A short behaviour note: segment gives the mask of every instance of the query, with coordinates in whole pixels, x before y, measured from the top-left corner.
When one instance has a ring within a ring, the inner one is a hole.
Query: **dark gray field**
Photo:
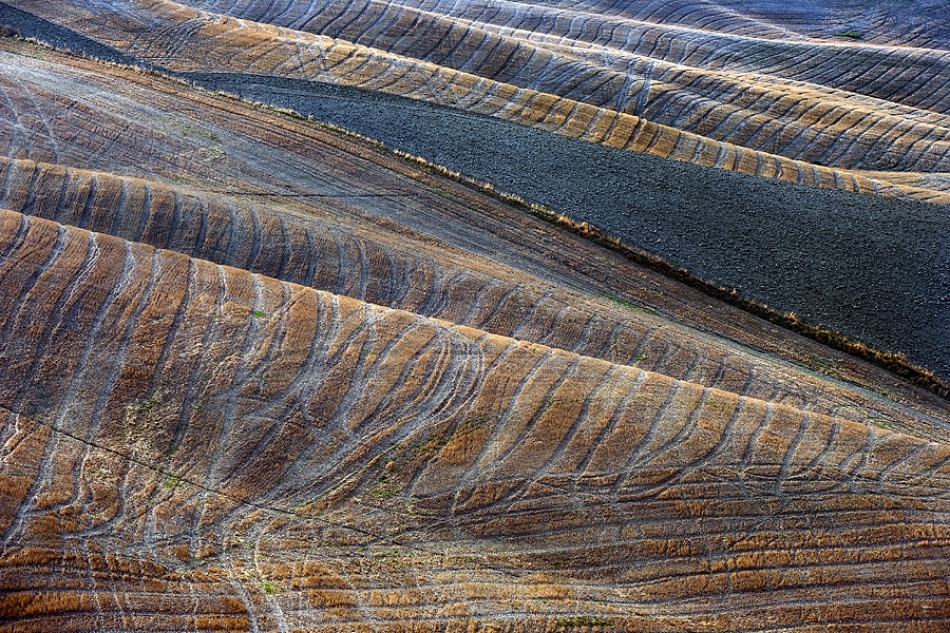
[[[824,325],[884,349],[904,352],[910,360],[950,379],[950,207],[802,186],[605,147],[486,117],[397,97],[322,84],[263,77],[201,75],[188,78],[207,87],[232,92],[249,99],[287,107],[383,141],[388,146],[414,154],[596,226],[631,245],[658,254],[675,265],[784,312],[793,312],[809,323]]]
[[[676,266],[784,312],[794,312],[806,322],[826,326],[883,349],[904,352],[910,360],[950,380],[950,207],[869,196],[792,184],[605,147],[466,112],[362,90],[280,78],[222,74],[203,74],[184,77],[211,89],[220,89],[253,100],[288,108],[380,140],[387,146],[409,152],[596,226],[632,246],[658,254]],[[0,21],[14,25],[21,33],[87,54],[125,63],[136,61],[108,47],[0,2]]]

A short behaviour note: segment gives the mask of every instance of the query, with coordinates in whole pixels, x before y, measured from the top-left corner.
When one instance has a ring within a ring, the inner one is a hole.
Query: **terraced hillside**
[[[323,125],[196,89],[180,81],[4,38],[0,42],[0,467],[0,631],[572,631],[945,631],[950,623],[950,477],[950,404],[881,369],[808,340],[662,275],[498,196]],[[141,16],[182,7],[138,2],[110,4],[122,19],[67,22],[83,5],[63,3],[56,17],[73,27],[163,30]]]

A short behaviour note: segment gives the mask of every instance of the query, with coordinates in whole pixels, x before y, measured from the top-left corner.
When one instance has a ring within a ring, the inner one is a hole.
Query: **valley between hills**
[[[148,0],[23,2],[0,5],[0,166],[0,479],[0,631],[528,631],[943,632],[950,626],[950,468],[948,196],[948,14],[940,3],[881,2],[869,14],[856,3],[805,1],[792,10],[767,2],[453,2]]]

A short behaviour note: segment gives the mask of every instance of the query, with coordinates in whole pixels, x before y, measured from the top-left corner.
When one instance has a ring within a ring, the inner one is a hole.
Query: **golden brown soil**
[[[178,630],[203,631],[945,631],[950,622],[949,406],[893,376],[718,302],[485,194],[313,123],[274,113],[149,74],[105,65],[7,39],[0,44],[4,104],[0,129],[0,387],[0,631]]]
[[[610,8],[586,3],[457,2],[448,0],[356,1],[195,0],[183,3],[160,0],[123,5],[105,2],[22,0],[16,6],[85,36],[141,63],[179,72],[223,72],[291,78],[364,88],[481,113],[616,147],[795,182],[948,203],[950,160],[950,61],[945,34],[950,18],[944,5],[901,9],[898,1],[874,10],[838,2],[802,9],[797,17],[765,4],[626,2]],[[770,14],[766,20],[756,16],[757,9]]]

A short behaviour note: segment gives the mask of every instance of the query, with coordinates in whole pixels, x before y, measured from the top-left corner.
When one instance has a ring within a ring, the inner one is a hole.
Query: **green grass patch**
[[[436,186],[429,186],[430,191],[431,191],[438,196],[445,199],[461,205],[473,211],[479,211],[479,207],[466,200],[460,196]]]
[[[161,391],[155,391],[150,397],[145,400],[139,402],[135,405],[135,409],[138,414],[146,417],[150,415],[153,411],[162,401]]]
[[[638,306],[626,300],[621,298],[614,295],[606,294],[602,294],[598,293],[601,297],[617,305],[630,309],[637,309]]]

